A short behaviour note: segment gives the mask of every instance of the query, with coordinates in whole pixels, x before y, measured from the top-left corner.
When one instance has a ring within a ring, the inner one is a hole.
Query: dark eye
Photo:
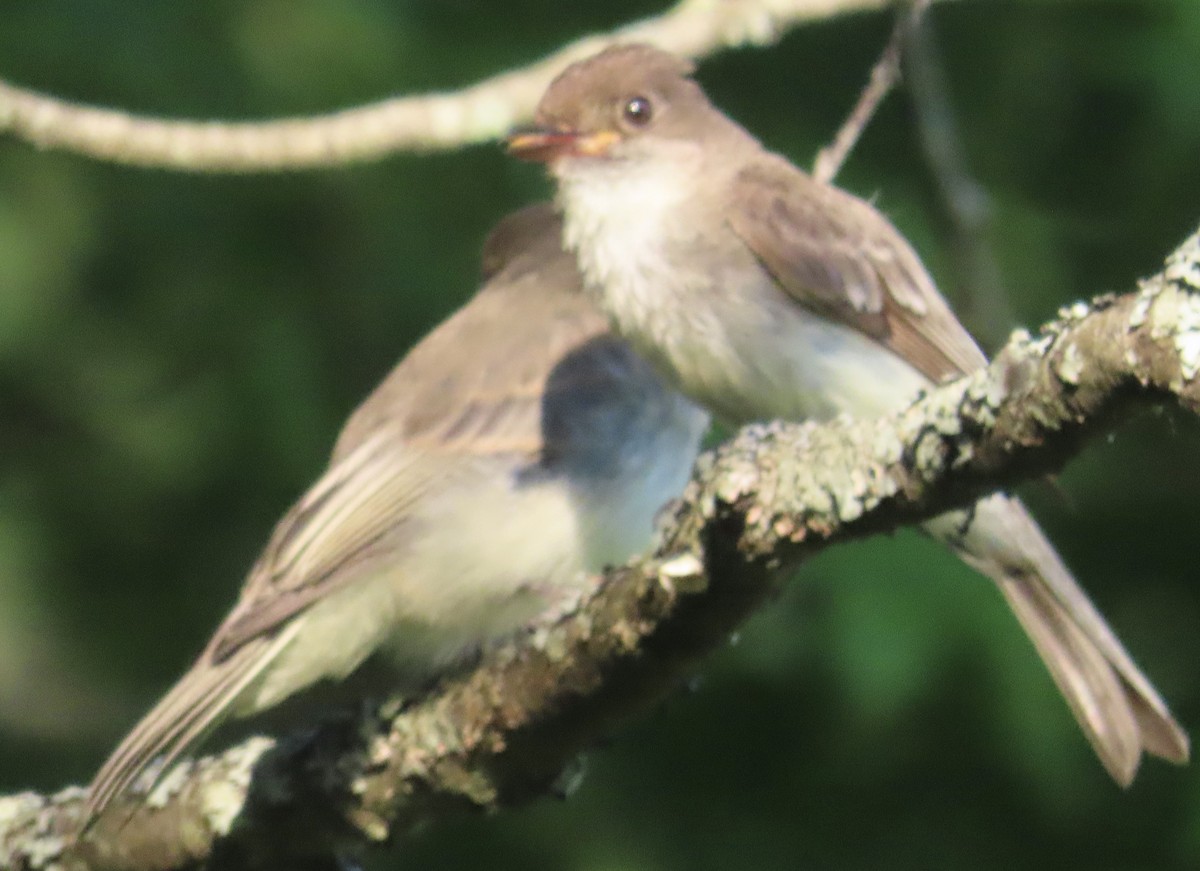
[[[653,115],[651,101],[643,96],[636,96],[629,99],[623,107],[622,114],[625,121],[636,127],[643,127],[649,123]]]

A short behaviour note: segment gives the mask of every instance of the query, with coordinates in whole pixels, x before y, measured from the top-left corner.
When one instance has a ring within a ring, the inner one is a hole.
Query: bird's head
[[[509,152],[522,159],[545,163],[554,168],[563,161],[610,161],[634,158],[651,153],[678,150],[678,146],[700,140],[716,111],[698,85],[690,78],[695,66],[689,61],[645,44],[613,45],[598,54],[570,66],[553,81],[536,108],[535,127],[515,133],[508,139]]]

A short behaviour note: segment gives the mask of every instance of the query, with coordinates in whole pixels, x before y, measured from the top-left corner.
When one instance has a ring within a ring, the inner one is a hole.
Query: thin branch
[[[466,809],[495,810],[543,794],[576,754],[675,687],[678,679],[773,592],[789,568],[828,546],[925,519],[997,489],[1056,468],[1122,412],[1141,401],[1172,402],[1200,414],[1200,232],[1196,233],[1136,293],[1072,305],[1036,337],[1018,331],[990,367],[935,390],[900,414],[877,421],[837,420],[824,425],[755,425],[700,461],[694,479],[669,518],[656,553],[607,574],[595,592],[566,613],[545,616],[528,634],[489,653],[481,664],[390,719],[372,716],[276,744],[264,738],[178,768],[150,800],[130,805],[132,820],[120,834],[101,824],[83,845],[69,842],[83,796],[76,787],[48,797],[29,793],[0,799],[0,867],[8,869],[171,869],[204,859],[221,868],[299,867],[304,861],[401,837],[416,826]]]
[[[816,158],[812,174],[817,181],[831,183],[837,174],[883,100],[901,79],[901,65],[904,47],[913,32],[917,30],[932,0],[912,0],[906,12],[898,16],[888,42],[873,68],[867,85],[853,109],[838,131],[830,144],[821,149]]]
[[[501,74],[458,91],[400,97],[325,115],[250,123],[200,122],[147,117],[72,103],[0,81],[0,128],[39,147],[65,150],[112,162],[204,172],[244,172],[338,166],[354,162],[376,160],[398,152],[448,149],[498,138],[529,119],[542,92],[560,69],[614,41],[646,41],[682,55],[697,58],[734,46],[769,43],[794,26],[843,14],[886,7],[891,0],[682,0],[664,14],[627,25],[611,33],[587,36],[524,68]]]

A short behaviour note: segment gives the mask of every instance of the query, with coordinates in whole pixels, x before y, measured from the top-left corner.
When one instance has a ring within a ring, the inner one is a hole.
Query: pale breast
[[[665,247],[686,195],[686,181],[679,172],[651,165],[649,172],[635,164],[618,162],[566,169],[560,177],[559,198],[564,214],[564,244],[577,254],[586,283],[593,289],[601,288],[610,312],[628,313],[647,328],[652,327],[654,302],[643,292],[646,285],[658,286],[660,293],[671,293],[679,268]]]
[[[686,389],[686,374],[709,355],[695,353],[708,344],[707,336],[721,329],[712,310],[694,305],[693,288],[705,281],[706,265],[680,255],[677,248],[690,245],[696,227],[686,220],[688,181],[682,168],[657,164],[647,168],[619,162],[609,165],[596,164],[560,171],[559,202],[564,214],[564,244],[576,254],[587,289],[609,316],[619,334],[634,346],[672,384]],[[687,329],[680,329],[681,311],[688,321]]]
[[[595,293],[619,332],[680,390],[732,424],[772,418],[795,419],[825,418],[841,412],[864,416],[886,413],[911,400],[928,382],[907,363],[867,336],[813,314],[783,293],[740,240],[719,221],[708,227],[697,216],[699,210],[687,200],[681,172],[627,173],[617,164],[607,173],[600,167],[560,179],[560,200],[565,214],[565,244],[576,252],[590,292]]]

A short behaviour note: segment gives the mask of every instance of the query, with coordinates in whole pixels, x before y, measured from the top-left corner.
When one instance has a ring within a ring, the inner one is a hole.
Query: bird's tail
[[[1102,763],[1118,783],[1127,787],[1135,776],[1143,751],[1176,763],[1187,762],[1190,741],[1148,679],[1140,671],[1099,612],[1083,592],[1023,505],[1013,498],[997,494],[977,503],[971,511],[943,515],[928,523],[925,529],[951,546],[965,562],[993,579],[1029,636]]]
[[[143,718],[122,741],[99,770],[90,785],[79,830],[81,835],[87,832],[116,799],[129,788],[156,759],[162,759],[153,780],[143,786],[147,795],[169,770],[172,763],[203,740],[232,713],[239,697],[289,641],[285,633],[274,638],[257,640],[243,646],[219,662],[214,662],[207,652]]]

